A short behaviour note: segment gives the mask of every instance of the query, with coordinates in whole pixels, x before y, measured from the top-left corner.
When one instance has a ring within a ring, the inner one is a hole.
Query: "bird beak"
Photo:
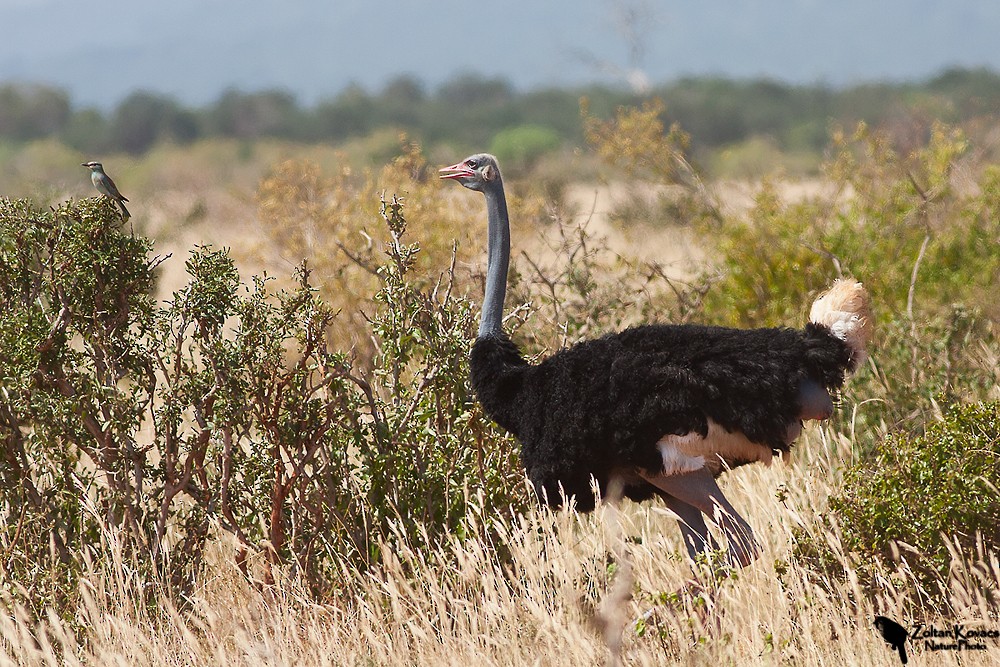
[[[441,180],[442,179],[457,179],[471,177],[475,175],[475,172],[470,169],[464,162],[461,162],[456,164],[439,170]]]
[[[81,163],[81,166],[86,167],[88,167],[88,163]]]

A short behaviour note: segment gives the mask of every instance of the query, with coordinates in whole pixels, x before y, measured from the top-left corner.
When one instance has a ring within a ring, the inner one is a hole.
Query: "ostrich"
[[[758,461],[770,463],[774,452],[788,452],[804,421],[830,418],[834,406],[829,392],[842,386],[846,374],[861,365],[870,331],[868,296],[859,282],[841,279],[813,304],[809,322],[803,329],[779,328],[746,330],[702,325],[644,325],[583,342],[554,354],[535,365],[528,364],[501,327],[510,250],[510,229],[502,178],[496,157],[478,153],[439,172],[441,176],[485,195],[488,221],[488,261],[480,326],[470,356],[471,384],[486,414],[521,442],[521,460],[539,499],[556,508],[572,496],[579,511],[594,510],[597,494],[618,493],[638,502],[658,495],[676,515],[689,556],[717,548],[704,519],[709,516],[727,538],[730,561],[745,567],[760,552],[749,525],[726,498],[715,481],[723,470]]]

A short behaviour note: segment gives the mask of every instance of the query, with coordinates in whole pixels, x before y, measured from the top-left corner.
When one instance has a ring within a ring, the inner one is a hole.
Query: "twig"
[[[457,259],[457,250],[458,244],[457,240],[453,240],[452,251],[450,264],[448,272],[449,277],[449,281],[445,296],[443,303],[447,305],[450,301],[455,281],[455,271]]]
[[[65,331],[70,313],[70,309],[68,305],[64,305],[61,309],[58,315],[51,325],[49,332],[44,340],[36,346],[36,352],[41,353],[49,351],[54,345],[56,336]]]
[[[424,390],[427,386],[436,376],[436,372],[431,371],[426,373],[417,389],[405,414],[394,430],[398,433],[403,432],[405,426],[411,417],[421,397]]]
[[[7,549],[5,551],[3,555],[3,563],[7,563],[11,554],[19,539],[27,509],[27,503],[22,503],[21,510],[14,534]]]
[[[911,184],[914,188],[922,200],[922,205],[926,205],[929,201],[930,198],[926,192],[920,186],[917,182],[911,171],[907,170],[906,174]]]
[[[341,376],[355,384],[363,393],[366,399],[371,414],[376,427],[375,432],[377,441],[382,454],[387,454],[389,443],[385,442],[384,438],[384,434],[388,432],[384,419],[380,413],[377,404],[371,385],[362,377],[356,376],[345,370]]]
[[[374,265],[349,251],[343,243],[339,240],[335,242],[338,248],[352,261],[362,269],[374,276],[379,277],[378,270]]]
[[[839,277],[843,277],[844,274],[840,260],[836,255],[824,249],[815,247],[802,241],[801,245],[809,250],[825,257],[831,260]]]
[[[557,294],[557,282],[547,277],[538,265],[526,252],[522,251],[521,255],[531,266],[537,275],[539,280],[547,287],[551,295],[554,314],[556,320],[560,319],[560,311],[559,300]]]
[[[915,335],[915,324],[913,318],[913,304],[918,271],[931,237],[929,231],[925,236],[922,243],[917,257],[915,261],[911,275],[911,279],[908,292],[907,303],[907,315],[911,323],[911,330]]]

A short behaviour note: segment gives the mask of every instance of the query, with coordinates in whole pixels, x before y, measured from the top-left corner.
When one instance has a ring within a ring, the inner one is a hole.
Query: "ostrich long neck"
[[[487,203],[488,225],[488,262],[483,305],[478,336],[483,337],[499,334],[502,330],[502,319],[510,252],[510,233],[508,213],[502,181],[498,179],[484,191]]]

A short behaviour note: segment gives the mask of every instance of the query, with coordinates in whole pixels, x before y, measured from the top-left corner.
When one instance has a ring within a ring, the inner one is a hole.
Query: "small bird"
[[[902,664],[906,665],[908,661],[904,643],[909,636],[905,628],[896,622],[889,618],[884,616],[875,616],[874,623],[884,640],[889,644],[891,648],[898,651]]]
[[[127,221],[131,216],[124,203],[130,201],[121,194],[113,180],[105,172],[102,164],[96,161],[86,162],[80,165],[86,167],[92,171],[91,179],[94,186],[100,193],[110,198],[116,202],[120,208],[122,212],[123,221]]]

